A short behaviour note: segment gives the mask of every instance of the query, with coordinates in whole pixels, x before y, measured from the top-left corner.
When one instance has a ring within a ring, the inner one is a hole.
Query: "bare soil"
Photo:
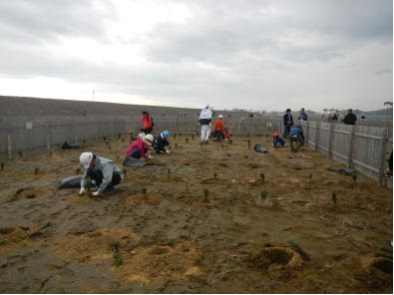
[[[0,172],[1,209],[0,222],[0,293],[393,293],[392,232],[393,227],[392,190],[380,187],[372,180],[359,174],[355,177],[331,172],[326,169],[342,166],[307,148],[292,154],[288,148],[274,150],[269,137],[244,138],[235,136],[232,142],[200,144],[197,136],[171,135],[172,154],[156,155],[149,166],[137,168],[123,167],[122,162],[129,143],[128,137],[106,139],[94,144],[88,144],[80,150],[57,150],[39,155],[23,155],[15,159],[4,160]],[[78,189],[57,189],[61,179],[82,173],[78,158],[83,149],[111,159],[125,171],[125,179],[117,188],[116,195],[95,197],[78,196]],[[252,148],[257,143],[267,147],[268,153],[257,153]]]

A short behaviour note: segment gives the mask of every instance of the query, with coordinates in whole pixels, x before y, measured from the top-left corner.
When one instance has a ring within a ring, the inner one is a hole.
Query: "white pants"
[[[208,141],[211,130],[211,129],[210,125],[201,125],[201,141]]]

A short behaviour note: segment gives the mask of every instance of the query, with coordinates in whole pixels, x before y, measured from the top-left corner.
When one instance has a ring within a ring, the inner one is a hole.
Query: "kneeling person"
[[[81,180],[81,189],[79,193],[81,195],[87,192],[85,187],[88,180],[94,180],[98,187],[97,191],[92,193],[93,196],[97,196],[102,193],[107,194],[113,194],[115,191],[114,185],[116,185],[120,183],[122,179],[122,172],[111,160],[101,157],[97,156],[90,152],[85,152],[80,155],[80,161],[84,168],[85,169],[84,174]]]
[[[161,153],[170,153],[170,150],[168,149],[170,146],[170,145],[167,139],[168,139],[170,135],[169,131],[165,130],[158,136],[154,138],[152,146],[156,153],[160,154]]]
[[[291,151],[293,152],[297,152],[299,147],[304,145],[305,138],[304,135],[301,125],[295,125],[297,126],[293,126],[290,131],[289,136],[291,147]]]

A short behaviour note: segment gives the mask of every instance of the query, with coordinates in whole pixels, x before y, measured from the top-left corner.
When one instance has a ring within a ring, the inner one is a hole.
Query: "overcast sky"
[[[326,108],[373,110],[384,108],[384,101],[392,101],[393,93],[393,0],[123,0],[14,0],[0,2],[0,95],[8,95],[87,100],[197,108],[202,108],[208,103],[218,109],[237,108],[272,111],[283,111],[288,107],[298,111],[302,106],[308,110],[321,111]]]

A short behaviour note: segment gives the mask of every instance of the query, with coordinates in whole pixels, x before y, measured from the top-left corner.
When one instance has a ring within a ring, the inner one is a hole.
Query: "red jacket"
[[[143,138],[139,137],[130,145],[126,153],[127,156],[130,157],[134,150],[138,148],[140,149],[140,154],[142,158],[146,158],[149,156],[145,153],[149,150],[149,148],[144,142]]]
[[[224,124],[222,119],[217,119],[217,121],[215,123],[215,131],[223,131],[224,129]]]
[[[141,122],[143,126],[144,129],[151,129],[153,127],[152,124],[151,116],[148,114],[146,114],[141,116]]]

